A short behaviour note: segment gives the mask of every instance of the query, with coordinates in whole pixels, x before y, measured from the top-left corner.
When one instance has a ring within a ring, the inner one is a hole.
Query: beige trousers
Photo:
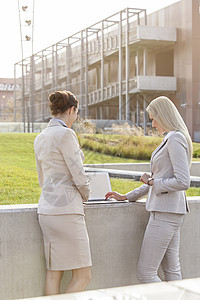
[[[181,270],[179,259],[180,235],[180,227],[183,221],[184,215],[180,214],[160,212],[150,212],[150,216],[149,220],[144,236],[140,254],[138,263],[137,272],[137,276],[141,283],[145,283],[158,282],[162,280],[158,276],[158,269],[161,264],[164,272],[165,280],[167,281],[178,280],[182,279]]]

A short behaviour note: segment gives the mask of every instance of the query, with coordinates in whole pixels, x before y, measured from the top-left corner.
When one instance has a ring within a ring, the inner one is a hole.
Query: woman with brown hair
[[[37,136],[34,142],[34,146],[39,183],[42,190],[38,206],[38,213],[40,226],[43,234],[47,273],[46,272],[45,295],[52,295],[60,293],[60,285],[64,270],[72,270],[72,278],[66,290],[66,293],[76,292],[84,290],[91,279],[91,258],[89,242],[84,216],[83,202],[88,200],[90,192],[89,182],[84,170],[83,163],[84,157],[83,153],[80,149],[77,137],[75,133],[71,128],[73,122],[77,119],[78,107],[78,100],[70,91],[57,91],[49,95],[49,106],[53,117],[48,124],[46,129]]]

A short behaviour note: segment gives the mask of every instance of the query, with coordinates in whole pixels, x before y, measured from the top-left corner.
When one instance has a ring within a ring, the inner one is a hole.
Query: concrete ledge
[[[140,178],[144,172],[138,171],[128,171],[122,170],[110,169],[91,167],[85,167],[85,171],[88,172],[108,172],[110,177],[121,178],[129,179],[133,179],[139,181],[140,179]],[[190,176],[191,181],[190,186],[193,187],[200,187],[200,177],[194,176]],[[147,173],[149,173],[148,171]]]
[[[141,25],[137,25],[137,38],[141,40],[148,40],[167,41],[176,42],[177,39],[176,34],[176,28],[168,27],[151,26]]]
[[[150,284],[120,287],[107,289],[101,289],[93,291],[79,292],[81,293],[66,294],[54,296],[43,297],[31,298],[32,299],[43,300],[47,299],[51,300],[55,299],[60,300],[60,299],[83,300],[99,299],[99,300],[126,299],[132,300],[136,299],[141,300],[145,299],[164,300],[175,300],[179,299],[196,300],[200,300],[200,291],[199,287],[200,283],[200,278],[195,278],[197,279],[192,279],[177,281],[157,283]]]
[[[10,132],[23,133],[24,131],[24,123],[22,122],[0,122],[0,132]],[[34,132],[40,132],[46,128],[47,124],[48,123],[34,123]],[[26,132],[28,132],[28,125],[26,121],[25,126]],[[30,122],[30,129],[32,133],[32,125]]]
[[[134,203],[105,204],[85,206],[86,222],[90,239],[93,264],[92,271],[92,280],[87,290],[102,289],[116,287],[139,284],[136,275],[136,269],[138,257],[144,232],[148,219],[149,214],[145,209],[145,200]],[[4,300],[44,296],[45,264],[43,249],[43,242],[41,233],[37,218],[37,205],[28,205],[0,206],[0,299]],[[189,278],[200,277],[200,237],[199,233],[200,221],[200,197],[189,198],[191,213],[186,216],[182,227],[181,236],[181,248],[180,255],[183,277],[184,279]],[[66,270],[62,283],[62,287],[61,291],[64,292],[67,283],[71,277],[71,272]]]
[[[86,164],[83,166],[93,168],[108,169],[123,170],[141,172],[150,172],[150,163],[104,163],[100,164]],[[193,161],[191,167],[191,176],[195,176],[200,177],[200,162]]]

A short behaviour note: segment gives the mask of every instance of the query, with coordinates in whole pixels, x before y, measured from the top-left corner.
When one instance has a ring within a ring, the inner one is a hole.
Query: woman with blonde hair
[[[34,146],[39,183],[42,189],[38,207],[38,217],[43,236],[47,271],[46,275],[45,290],[45,295],[54,295],[60,293],[60,284],[65,270],[72,270],[72,278],[66,289],[66,293],[78,292],[84,290],[88,284],[91,278],[91,264],[92,266],[88,234],[84,217],[83,201],[87,201],[90,194],[89,180],[85,173],[83,165],[84,155],[80,149],[77,137],[75,133],[71,128],[73,122],[77,119],[78,107],[78,99],[69,91],[56,91],[49,95],[49,106],[53,117],[50,121],[45,130],[40,133],[36,138],[34,142]]]
[[[105,197],[112,197],[118,200],[125,200],[134,201],[148,194],[146,202],[146,208],[150,213],[149,221],[145,232],[138,262],[137,273],[138,279],[143,283],[157,282],[161,281],[158,275],[159,266],[162,265],[166,281],[178,280],[182,279],[181,269],[179,259],[180,235],[180,229],[185,215],[189,210],[185,192],[190,187],[190,168],[193,150],[192,143],[188,130],[181,116],[172,101],[166,97],[162,96],[153,100],[146,109],[152,122],[152,127],[156,128],[160,134],[167,133],[162,142],[155,150],[152,154],[150,164],[151,172],[151,176],[146,173],[143,174],[140,179],[144,184],[140,187],[124,195],[114,192],[107,193]]]

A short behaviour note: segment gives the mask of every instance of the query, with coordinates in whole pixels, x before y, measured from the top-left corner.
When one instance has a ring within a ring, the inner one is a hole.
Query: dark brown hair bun
[[[49,105],[52,115],[56,115],[60,113],[63,113],[70,108],[74,106],[77,109],[78,101],[74,94],[69,91],[55,91],[49,95]]]

